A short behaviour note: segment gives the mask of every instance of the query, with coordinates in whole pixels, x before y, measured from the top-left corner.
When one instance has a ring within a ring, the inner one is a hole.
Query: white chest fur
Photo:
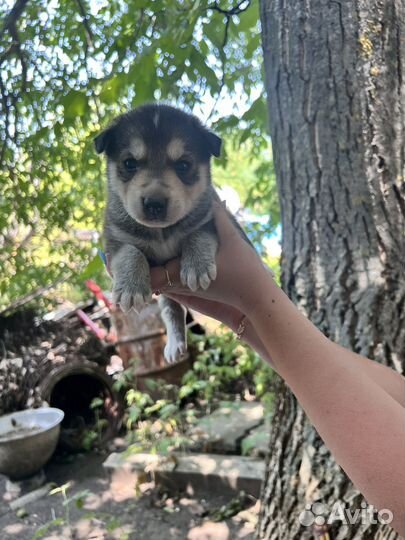
[[[181,251],[181,240],[178,235],[175,235],[166,239],[162,237],[159,241],[152,241],[148,247],[153,251],[155,260],[158,264],[162,264],[180,255]]]

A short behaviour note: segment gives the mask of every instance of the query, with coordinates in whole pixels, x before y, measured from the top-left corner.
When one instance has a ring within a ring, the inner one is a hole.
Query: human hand
[[[263,359],[269,363],[273,367],[272,361],[262,342],[258,336],[251,322],[237,309],[231,306],[218,302],[204,298],[191,295],[174,294],[169,291],[164,294],[186,307],[213,318],[222,322],[237,334],[241,322],[244,321],[244,329],[240,337],[241,340],[251,346],[259,355]]]
[[[218,203],[214,203],[214,214],[219,243],[218,251],[216,256],[217,272],[217,277],[206,290],[200,289],[194,292],[180,283],[180,263],[179,259],[172,260],[163,267],[151,268],[151,275],[152,290],[158,290],[165,294],[177,294],[202,298],[216,302],[231,307],[248,316],[262,298],[261,287],[269,277],[269,273],[255,250],[243,237],[231,220],[225,208]]]

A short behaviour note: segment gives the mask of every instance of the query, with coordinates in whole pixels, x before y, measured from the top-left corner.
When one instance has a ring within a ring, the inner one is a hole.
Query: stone
[[[113,471],[122,468],[129,471],[151,472],[157,481],[175,489],[188,489],[192,487],[194,491],[201,489],[228,491],[244,491],[256,497],[260,494],[261,483],[265,472],[265,465],[264,460],[241,456],[210,454],[196,454],[184,455],[177,453],[173,453],[169,457],[149,454],[129,454],[125,452],[121,454],[111,454],[103,464],[105,468]]]
[[[263,422],[264,410],[263,405],[257,402],[222,402],[218,408],[213,413],[198,420],[198,421],[191,431],[190,436],[195,442],[194,448],[198,450],[202,449],[207,452],[230,453],[236,453],[239,451],[241,442],[245,435],[253,428]]]
[[[243,439],[241,443],[241,449],[242,455],[248,455],[254,457],[265,457],[268,455],[270,447],[270,421],[265,421],[265,423],[259,425],[252,429]]]
[[[48,495],[55,486],[52,482],[45,485],[18,498],[10,502],[10,506],[11,510],[15,511],[15,510],[23,508],[27,505],[36,501]]]
[[[171,472],[176,466],[176,460],[167,456],[163,456],[158,454],[136,453],[132,454],[129,452],[124,452],[118,453],[114,452],[108,456],[107,460],[102,465],[107,469],[116,469],[123,468],[132,471],[152,472],[156,470]]]
[[[46,480],[45,472],[42,468],[39,472],[30,477],[20,480],[11,480],[7,477],[5,485],[7,495],[10,495],[10,498],[13,499],[20,497],[40,488],[45,484]]]

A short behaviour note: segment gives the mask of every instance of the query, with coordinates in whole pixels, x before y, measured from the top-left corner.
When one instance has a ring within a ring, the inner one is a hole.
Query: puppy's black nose
[[[167,207],[168,199],[161,197],[146,197],[142,199],[143,207],[144,214],[147,219],[158,220],[165,219],[167,212]]]

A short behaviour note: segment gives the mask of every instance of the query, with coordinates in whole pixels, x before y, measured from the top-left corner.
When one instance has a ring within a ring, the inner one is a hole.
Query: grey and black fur
[[[196,117],[168,105],[148,104],[119,117],[95,139],[97,153],[105,152],[107,159],[108,195],[104,232],[105,245],[113,280],[113,299],[125,312],[133,308],[139,311],[151,298],[149,266],[162,265],[176,257],[181,257],[181,282],[194,291],[199,287],[206,289],[216,277],[216,267],[215,258],[218,244],[212,213],[212,201],[218,197],[211,183],[210,158],[220,154],[221,139],[202,125]],[[185,310],[181,305],[161,295],[159,301],[167,332],[167,342],[164,353],[167,362],[171,363],[179,359],[186,351]]]

